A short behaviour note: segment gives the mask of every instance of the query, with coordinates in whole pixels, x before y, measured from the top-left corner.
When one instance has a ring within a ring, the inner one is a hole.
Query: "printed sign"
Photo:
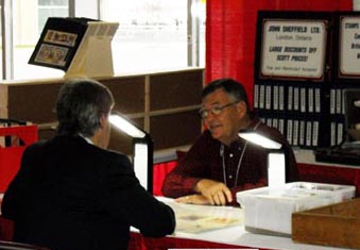
[[[263,20],[263,32],[260,75],[263,78],[297,78],[323,80],[324,75],[327,30],[326,30],[327,22],[322,20],[272,20]]]
[[[340,29],[340,46],[339,67],[340,75],[346,75],[352,77],[360,77],[360,17],[344,17],[339,21],[341,22]]]

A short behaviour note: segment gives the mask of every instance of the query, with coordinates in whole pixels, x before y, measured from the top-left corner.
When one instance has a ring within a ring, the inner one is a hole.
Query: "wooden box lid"
[[[335,204],[322,207],[294,213],[292,215],[292,240],[296,242],[329,246],[349,248],[360,249],[360,198],[355,199]]]

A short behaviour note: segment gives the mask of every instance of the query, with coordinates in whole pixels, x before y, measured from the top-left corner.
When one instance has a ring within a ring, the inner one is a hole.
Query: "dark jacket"
[[[174,213],[171,208],[157,200],[142,187],[135,176],[132,166],[126,155],[101,149],[88,143],[80,136],[57,136],[45,143],[37,143],[28,147],[24,153],[20,170],[5,193],[2,204],[2,216],[14,221],[15,225],[14,240],[21,242],[45,246],[55,250],[59,250],[126,249],[129,237],[129,227],[133,226],[146,236],[155,237],[164,236],[173,232],[175,225]]]

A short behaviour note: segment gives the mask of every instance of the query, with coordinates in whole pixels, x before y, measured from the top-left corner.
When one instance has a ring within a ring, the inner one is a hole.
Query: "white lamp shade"
[[[153,164],[153,143],[151,138],[149,134],[137,127],[125,118],[120,115],[116,113],[109,115],[109,122],[115,127],[120,130],[124,132],[128,135],[134,139],[132,140],[133,146],[133,165],[135,174],[138,179],[140,183],[148,192],[152,193],[153,191],[152,183],[153,171],[152,172]]]
[[[144,138],[146,135],[143,131],[139,129],[127,120],[124,118],[120,116],[115,114],[111,114],[109,117],[109,120],[111,124],[120,130],[124,132],[133,138]]]
[[[241,132],[237,135],[242,138],[250,142],[260,146],[263,148],[268,149],[268,160],[267,164],[268,180],[268,185],[270,189],[274,190],[285,186],[286,180],[286,170],[285,155],[282,149],[282,144],[268,138],[262,135],[255,132],[251,132],[245,131],[246,132]]]
[[[253,132],[240,132],[238,135],[242,138],[250,142],[258,145],[264,148],[269,149],[281,149],[282,145],[282,144],[268,138],[257,133]]]

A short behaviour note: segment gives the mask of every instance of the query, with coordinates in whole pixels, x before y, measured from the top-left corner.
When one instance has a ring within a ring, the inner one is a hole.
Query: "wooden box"
[[[292,237],[293,241],[303,243],[348,248],[360,249],[360,198],[355,199],[335,204],[321,207],[300,212],[292,213]]]

